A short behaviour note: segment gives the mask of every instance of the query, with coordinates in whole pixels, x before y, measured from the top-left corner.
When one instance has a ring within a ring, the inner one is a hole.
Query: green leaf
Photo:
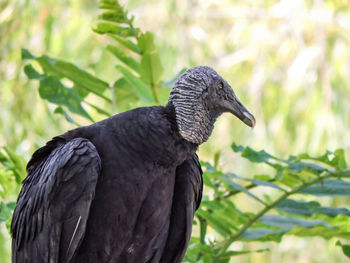
[[[14,210],[16,206],[16,202],[9,202],[6,204],[10,211],[13,211]]]
[[[29,52],[29,50],[22,48],[21,51],[21,56],[22,60],[29,59],[35,59],[36,57]]]
[[[14,174],[16,179],[16,181],[19,185],[21,183],[26,174],[25,161],[23,157],[16,154],[11,150],[7,147],[3,147],[3,149],[7,155],[9,163],[8,164],[7,168],[11,170]]]
[[[154,51],[155,49],[154,41],[154,37],[152,33],[148,31],[145,33],[141,34],[139,38],[138,39],[138,46],[142,52],[143,53],[150,53]]]
[[[211,262],[205,259],[208,255],[210,260],[213,256],[215,252],[212,246],[209,245],[205,243],[204,244],[200,243],[200,241],[198,237],[192,236],[190,242],[187,252],[183,261],[184,263],[188,262],[195,263],[200,262],[204,263],[209,262],[207,263]],[[199,258],[200,256],[200,261],[198,260]]]
[[[277,185],[272,183],[268,181],[256,179],[247,178],[235,175],[235,174],[230,173],[226,174],[229,175],[231,177],[246,181],[248,181],[255,185],[264,186],[274,188],[278,190],[285,191],[287,191],[286,190]],[[268,176],[268,180],[272,180],[269,178]]]
[[[268,175],[266,174],[258,174],[260,175],[256,175],[252,178],[263,181],[269,181],[273,179]]]
[[[141,54],[142,52],[137,45],[133,42],[129,40],[125,39],[122,38],[114,35],[110,35],[110,37],[111,37],[121,44],[122,45],[132,51],[138,54]]]
[[[114,10],[112,11],[106,11],[97,17],[99,18],[99,19],[113,22],[118,23],[124,23],[128,24],[130,21],[122,11],[123,11],[122,8],[119,12]]]
[[[105,82],[93,76],[89,73],[85,71],[70,63],[64,61],[53,59],[45,55],[40,57],[28,56],[29,55],[25,52],[27,59],[31,58],[36,60],[40,65],[45,73],[49,75],[54,76],[61,78],[66,78],[74,82],[74,89],[84,89],[83,91],[79,91],[79,94],[84,97],[90,92],[91,92],[104,99],[109,102],[111,102],[111,100],[103,95],[103,91],[108,88],[108,83]],[[29,78],[39,78],[38,74],[31,65],[25,68],[25,72]],[[43,74],[39,77],[42,78]]]
[[[233,142],[231,146],[234,152],[242,152],[244,149],[244,147],[239,145],[237,145]]]
[[[24,67],[24,71],[26,75],[29,79],[39,79],[41,78],[41,74],[35,70],[31,64],[29,64]]]
[[[139,102],[140,100],[131,84],[123,77],[122,77],[116,81],[113,86],[115,102],[118,110],[121,109],[123,110],[133,108],[135,104],[135,102]]]
[[[109,45],[108,44],[107,48],[112,54],[116,56],[119,60],[132,69],[136,72],[139,73],[141,72],[141,66],[136,60],[131,57],[127,56],[122,50],[115,46]]]
[[[62,107],[58,106],[54,111],[55,114],[60,114],[64,116],[67,121],[73,124],[78,125],[71,117]]]
[[[350,245],[343,245],[339,239],[336,243],[336,246],[340,246],[341,247],[344,254],[345,255],[349,258],[350,258]]]
[[[116,67],[124,76],[127,81],[134,90],[138,97],[142,100],[147,103],[154,103],[153,95],[150,90],[145,83],[144,83],[129,70],[121,65],[117,65]]]
[[[118,0],[101,0],[99,8],[102,9],[106,9],[109,11],[106,11],[101,15],[98,17],[101,19],[114,22],[117,23],[128,23],[128,24],[132,22],[132,19],[127,19],[128,13],[126,10],[123,9]]]
[[[227,183],[229,185],[231,189],[240,191],[244,192],[249,196],[253,198],[261,203],[265,205],[265,202],[255,195],[250,192],[244,187],[241,185],[236,183],[231,180],[230,179],[231,175],[229,174],[224,174],[223,179],[223,181]]]
[[[111,117],[112,115],[112,114],[95,105],[86,101],[83,102],[85,103],[94,109],[99,113],[105,115],[107,117]]]
[[[8,168],[10,164],[4,164],[1,160],[0,162],[3,166],[4,167],[0,167],[0,199],[6,200],[10,200],[15,197],[17,196],[19,182],[15,179],[17,179],[15,175],[14,169]],[[0,151],[0,155],[4,155],[1,153]]]
[[[296,226],[300,226],[306,228],[311,228],[318,225],[321,225],[327,228],[333,228],[335,227],[328,224],[328,223],[322,220],[312,220],[306,219],[287,216],[286,216],[265,215],[259,219],[260,222],[267,225],[274,226],[282,227],[283,229],[288,230]]]
[[[279,203],[277,206],[278,209],[284,212],[292,214],[296,214],[306,216],[310,216],[317,213],[320,214],[324,214],[331,217],[334,217],[340,214],[344,214],[345,215],[350,216],[350,212],[348,209],[344,208],[322,207],[318,202],[314,201],[306,202],[293,200],[291,199],[286,199]]]
[[[281,240],[281,236],[285,233],[285,230],[281,229],[275,230],[276,229],[262,228],[251,228],[244,232],[241,236],[243,238],[255,240],[273,241],[279,241]]]
[[[252,162],[267,162],[272,156],[263,150],[259,151],[256,151],[250,148],[251,147],[247,147],[243,150],[242,154],[242,158],[243,157],[251,161]]]
[[[40,80],[39,93],[41,98],[45,99],[52,103],[63,106],[65,106],[72,112],[80,115],[92,121],[93,120],[88,113],[84,109],[81,104],[82,99],[81,98],[74,89],[65,87],[58,78],[53,76],[49,76]]]
[[[103,98],[109,102],[111,102],[111,100],[103,95],[103,91],[108,88],[108,83],[105,82],[93,76],[89,73],[85,71],[70,63],[64,61],[52,59],[46,56],[42,56],[36,59],[40,64],[46,74],[54,76],[61,78],[66,78],[74,82],[76,88],[81,88],[85,90],[93,93],[102,98]]]
[[[335,167],[339,169],[344,169],[348,166],[347,165],[345,158],[345,154],[343,149],[337,149],[334,153],[334,158],[332,159],[331,164]]]
[[[232,233],[230,229],[230,224],[229,224],[226,222],[224,222],[219,219],[214,215],[200,208],[200,209],[197,210],[198,215],[207,220],[210,226],[211,226],[218,232],[222,235],[224,236],[228,235]]]
[[[300,154],[297,156],[297,160],[307,159],[312,160],[318,161],[332,166],[338,169],[344,169],[348,166],[347,165],[345,158],[344,150],[342,149],[337,149],[334,153],[330,151],[328,151],[323,155],[319,157],[311,157],[308,153]]]
[[[281,177],[279,179],[279,183],[281,183],[287,186],[288,187],[294,187],[298,185],[299,185],[304,182],[302,178],[296,173],[292,173],[287,170],[283,170],[282,173]]]
[[[153,51],[154,52],[146,53],[142,56],[141,63],[141,77],[145,82],[150,84],[153,85],[157,85],[160,81],[162,79],[163,69],[160,59],[159,54]]]
[[[10,220],[10,219],[12,215],[12,213],[9,207],[3,202],[1,202],[0,205],[0,222],[5,222],[9,220]]]
[[[92,30],[95,32],[99,34],[115,34],[124,37],[138,37],[140,30],[136,28],[132,28],[124,26],[121,26],[109,23],[100,23]]]
[[[339,179],[325,179],[324,181],[311,186],[309,186],[301,190],[299,193],[316,195],[317,196],[332,196],[337,195],[346,196],[350,196],[350,182]]]
[[[217,151],[216,153],[215,151],[214,158],[214,167],[217,168],[219,163],[219,160],[221,156],[221,151]]]
[[[264,151],[265,150],[256,151],[253,149],[249,147],[237,146],[234,142],[231,146],[234,151],[237,152],[241,152],[242,156],[252,162],[256,162],[259,163],[263,162],[271,164],[269,162],[270,159],[280,160],[278,161],[284,161],[282,160],[277,158]]]
[[[288,164],[288,168],[292,171],[298,173],[302,171],[302,170],[306,170],[306,169],[316,173],[321,173],[321,172],[326,170],[327,169],[323,167],[316,164],[303,162],[299,161],[297,161]]]

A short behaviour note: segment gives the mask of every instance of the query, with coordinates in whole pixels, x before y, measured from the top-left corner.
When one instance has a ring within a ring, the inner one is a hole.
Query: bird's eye
[[[221,83],[219,83],[218,88],[219,90],[223,89],[223,84]]]

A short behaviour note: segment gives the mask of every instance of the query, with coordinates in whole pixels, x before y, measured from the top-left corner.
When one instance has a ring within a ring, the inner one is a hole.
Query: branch
[[[214,258],[214,260],[219,257],[228,249],[231,244],[235,241],[250,227],[257,221],[265,214],[270,210],[275,207],[281,202],[286,199],[290,196],[298,192],[307,187],[317,183],[325,179],[332,177],[341,177],[346,174],[350,173],[350,170],[346,170],[340,171],[329,172],[322,176],[319,176],[307,182],[305,182],[289,191],[283,194],[276,200],[270,204],[266,206],[258,213],[253,217],[246,224],[241,227],[239,231],[229,237],[218,245],[222,247],[218,253]]]
[[[236,194],[241,193],[243,192],[240,190],[232,190],[224,194],[221,198],[228,198]],[[249,190],[250,189],[260,186],[261,185],[259,185],[252,183],[247,186],[244,187]],[[272,183],[276,181],[278,181],[274,178],[270,178],[272,179],[265,181],[271,183]]]

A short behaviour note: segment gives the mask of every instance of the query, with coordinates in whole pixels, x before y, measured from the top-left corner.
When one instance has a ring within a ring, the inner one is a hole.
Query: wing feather
[[[61,138],[56,137],[45,146],[38,150],[33,156],[27,167],[28,175],[24,181],[13,216],[11,231],[13,238],[12,252],[13,256],[13,262],[46,263],[69,262],[73,257],[83,238],[91,204],[94,196],[97,181],[101,166],[101,160],[95,147],[88,139],[78,138],[64,143]]]
[[[191,234],[194,215],[200,204],[202,196],[203,183],[202,178],[202,170],[196,154],[193,155],[193,156],[177,167],[171,216],[168,236],[165,248],[160,262],[165,263],[178,263],[182,261],[190,241]]]

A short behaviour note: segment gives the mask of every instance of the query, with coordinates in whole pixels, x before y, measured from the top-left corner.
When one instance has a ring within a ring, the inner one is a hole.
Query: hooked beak
[[[229,101],[225,101],[225,106],[226,110],[234,115],[246,124],[252,128],[254,128],[256,122],[254,117],[242,104],[235,96],[234,99]]]

